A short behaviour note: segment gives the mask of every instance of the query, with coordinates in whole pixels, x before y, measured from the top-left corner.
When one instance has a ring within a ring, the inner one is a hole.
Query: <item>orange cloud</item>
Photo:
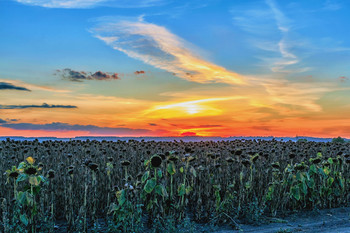
[[[112,20],[108,20],[96,27],[92,31],[95,37],[103,41],[114,49],[118,50],[126,54],[130,57],[140,60],[146,63],[175,74],[179,77],[190,81],[202,83],[219,82],[234,84],[244,84],[244,77],[236,72],[230,71],[218,65],[212,63],[195,54],[188,42],[175,35],[165,28],[157,25],[140,21]]]

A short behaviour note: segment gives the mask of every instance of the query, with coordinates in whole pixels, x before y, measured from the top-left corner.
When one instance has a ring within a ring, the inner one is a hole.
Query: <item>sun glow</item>
[[[223,97],[219,98],[212,98],[195,100],[180,102],[169,102],[168,104],[156,105],[149,109],[143,113],[152,117],[158,117],[175,118],[187,115],[199,117],[202,116],[211,116],[220,115],[224,111],[213,104],[215,102],[231,100],[237,99],[241,99],[241,97]]]

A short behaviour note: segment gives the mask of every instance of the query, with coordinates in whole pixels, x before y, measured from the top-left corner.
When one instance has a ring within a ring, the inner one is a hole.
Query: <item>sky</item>
[[[293,1],[275,0],[101,0],[0,0],[0,136],[53,136],[60,137],[93,136],[281,136],[350,137],[350,29],[350,3],[346,0],[299,0]]]

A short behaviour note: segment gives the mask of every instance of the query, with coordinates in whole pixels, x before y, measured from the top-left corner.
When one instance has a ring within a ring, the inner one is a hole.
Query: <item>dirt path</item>
[[[329,209],[317,211],[304,212],[295,214],[282,219],[284,223],[271,223],[267,225],[255,226],[245,225],[241,225],[241,232],[267,233],[278,232],[285,233],[289,232],[328,233],[345,233],[350,232],[350,207],[344,208]],[[239,231],[220,230],[214,233],[234,233]]]

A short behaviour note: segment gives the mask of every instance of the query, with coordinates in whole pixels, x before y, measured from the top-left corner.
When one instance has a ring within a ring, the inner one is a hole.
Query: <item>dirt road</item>
[[[225,230],[216,231],[215,233],[230,233],[243,232],[266,233],[278,233],[276,232],[285,233],[291,232],[326,233],[345,233],[350,232],[350,208],[338,208],[334,209],[329,209],[323,210],[298,213],[292,215],[281,219],[283,221],[276,223],[271,223],[266,225],[256,226],[245,225],[241,225],[241,231]]]

